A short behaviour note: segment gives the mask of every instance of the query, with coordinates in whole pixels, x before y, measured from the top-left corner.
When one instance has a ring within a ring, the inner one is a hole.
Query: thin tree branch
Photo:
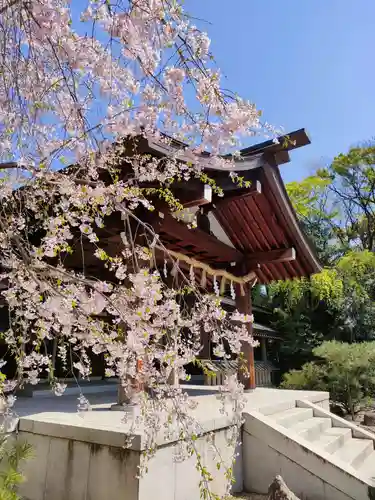
[[[0,8],[0,15],[2,14],[15,5],[21,1],[19,0],[12,0],[9,4],[4,6]]]

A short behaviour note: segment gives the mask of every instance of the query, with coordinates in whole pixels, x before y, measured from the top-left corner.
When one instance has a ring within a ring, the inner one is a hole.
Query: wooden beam
[[[179,192],[179,190],[175,191],[175,195],[179,202],[186,208],[204,205],[208,204],[212,202],[212,190],[211,186],[207,185],[200,184],[195,190],[190,190],[186,188],[184,191]]]
[[[212,188],[209,184],[204,184],[198,179],[193,178],[186,181],[177,181],[172,183],[169,187],[170,190],[178,201],[186,208],[204,205],[211,203],[213,196]],[[159,189],[161,184],[156,181],[154,182],[141,183],[141,188],[148,189],[153,189],[151,188]],[[155,196],[155,206],[159,198]]]
[[[19,168],[19,166],[17,162],[7,162],[3,163],[0,163],[0,170],[5,169],[10,169]]]
[[[288,151],[284,150],[285,151],[281,151],[274,153],[273,158],[273,164],[277,165],[281,165],[290,162],[290,156]]]
[[[232,192],[244,191],[244,182],[250,182],[253,186],[259,178],[259,172],[251,170],[239,171],[238,175],[242,178],[242,183],[237,182],[230,177],[231,170],[209,171],[209,176],[216,184],[220,188],[225,192]],[[171,191],[176,194],[188,191],[201,192],[204,185],[200,179],[192,178],[187,181],[179,181],[173,182],[170,186]],[[155,187],[160,186],[155,182],[143,185],[146,187]],[[237,174],[237,169],[233,171]],[[217,195],[213,196],[216,200]],[[252,189],[251,185],[250,187],[246,189]]]
[[[263,153],[267,155],[272,155],[281,151],[290,151],[297,148],[307,145],[311,142],[307,133],[305,129],[299,129],[288,134],[278,137],[278,141],[270,140],[266,141],[262,143],[251,146],[245,149],[241,150],[241,155],[246,158],[249,155],[251,155]]]
[[[162,214],[165,216],[152,223],[161,240],[166,247],[172,250],[194,257],[199,261],[213,263],[239,263],[244,261],[244,254],[238,250],[222,242],[214,236],[206,233],[198,229],[191,229],[184,223],[178,221],[169,214]]]
[[[224,195],[224,197],[217,199],[214,203],[215,206],[221,206],[231,201],[238,200],[245,198],[249,198],[258,195],[262,193],[262,186],[259,180],[255,180],[249,188],[242,189],[238,192],[234,191]]]
[[[155,251],[156,260],[163,262],[168,257],[174,262],[184,263],[187,264],[187,269],[203,270],[206,274],[206,278],[215,277],[220,280],[224,279],[224,284],[235,283],[240,285],[240,289],[242,296],[244,293],[244,286],[251,281],[253,284],[256,279],[256,274],[252,271],[243,276],[231,273],[225,270],[210,267],[209,265],[199,260],[194,259],[182,253],[168,250],[168,255],[165,255],[164,249],[158,245],[154,248],[159,252],[157,255]],[[161,252],[163,259],[158,258]],[[245,269],[245,268],[242,264],[242,268]]]
[[[288,262],[292,261],[296,259],[296,252],[294,248],[288,248],[284,249],[278,249],[261,252],[255,252],[248,255],[246,259],[246,264],[251,267],[255,267],[259,265],[277,263]]]
[[[244,183],[250,182],[251,186],[247,190],[255,189],[251,187],[257,182],[259,175],[259,171],[247,170],[245,171],[240,171],[238,173],[242,180],[242,182],[237,182],[231,179],[227,170],[226,172],[220,171],[215,171],[210,175],[214,180],[217,186],[222,189],[224,193],[228,193],[228,195],[233,193],[244,191]]]

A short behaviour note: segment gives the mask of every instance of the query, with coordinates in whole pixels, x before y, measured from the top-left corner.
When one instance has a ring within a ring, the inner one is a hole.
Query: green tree
[[[309,279],[304,279],[274,283],[269,286],[267,300],[269,305],[275,313],[275,328],[283,333],[284,340],[280,348],[281,371],[285,371],[291,368],[299,368],[313,357],[312,349],[324,340],[339,340],[349,342],[361,340],[369,341],[375,338],[375,304],[374,300],[375,290],[375,257],[372,252],[364,251],[351,251],[341,258],[333,268],[326,268]]]
[[[340,257],[349,250],[370,251],[375,251],[375,145],[366,145],[350,148],[348,153],[337,155],[328,167],[317,170],[315,174],[299,182],[292,182],[287,185],[287,190],[300,220],[307,232],[315,241],[320,257],[325,265],[335,264],[334,256]]]
[[[310,176],[301,181],[288,183],[286,188],[300,222],[304,229],[306,234],[313,240],[320,259],[323,265],[330,265],[335,262],[336,258],[342,255],[345,251],[345,247],[344,242],[339,240],[336,232],[337,228],[335,219],[338,213],[333,202],[329,195],[329,191],[328,187],[331,181],[328,175],[316,175]]]
[[[312,349],[324,340],[340,340],[350,342],[374,339],[375,311],[375,259],[374,255],[375,235],[375,148],[372,144],[356,148],[351,148],[348,153],[338,155],[328,167],[320,170],[300,182],[292,182],[286,186],[299,219],[306,233],[314,242],[320,259],[324,267],[322,271],[311,278],[275,283],[269,287],[266,302],[276,313],[275,327],[282,331],[285,339],[280,350],[281,369],[299,368],[313,357]]]
[[[352,344],[334,341],[327,341],[312,350],[317,360],[304,365],[301,370],[294,370],[284,375],[283,388],[326,390],[330,392],[331,400],[338,404],[354,418],[357,411],[374,395],[375,385],[375,343],[371,342],[356,343]]]
[[[371,144],[351,148],[348,153],[338,155],[327,169],[319,170],[318,174],[321,180],[328,180],[327,186],[329,192],[335,199],[341,217],[338,221],[341,228],[345,233],[349,243],[357,249],[375,251],[375,146]]]

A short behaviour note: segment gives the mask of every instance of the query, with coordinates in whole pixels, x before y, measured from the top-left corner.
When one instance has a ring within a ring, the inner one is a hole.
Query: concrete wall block
[[[258,447],[253,449],[253,456],[251,456],[251,451],[244,450],[248,457],[247,462],[259,460],[258,456],[260,446],[267,446],[271,449],[294,462],[340,491],[344,491],[348,496],[358,500],[362,498],[367,498],[367,485],[360,479],[356,475],[356,470],[338,461],[331,455],[298,437],[299,436],[288,429],[283,428],[279,426],[271,420],[257,412],[253,412],[250,414],[245,415],[245,420],[244,431],[257,438],[260,443]],[[244,477],[248,472],[246,466],[244,468]],[[264,461],[264,466],[268,468],[268,463]]]
[[[333,487],[321,479],[288,458],[282,455],[253,436],[245,434],[244,439],[244,490],[262,494],[266,494],[269,486],[276,475],[280,474],[283,478],[290,489],[302,500],[363,500],[367,497],[365,488],[359,488],[354,498]]]
[[[44,495],[46,480],[51,438],[46,436],[37,435],[25,432],[20,432],[16,438],[21,441],[26,441],[32,446],[33,454],[32,458],[22,463],[21,470],[25,476],[25,482],[20,486],[19,491],[20,495],[28,500],[44,500]]]
[[[213,477],[212,488],[215,493],[223,496],[227,492],[228,482],[224,474],[226,470],[233,467],[233,460],[235,452],[235,446],[228,446],[228,435],[229,429],[226,430],[223,430],[214,434],[213,442],[215,446],[215,449],[207,442],[207,453],[206,458],[208,466],[212,472]],[[218,463],[221,463],[220,469],[216,468]]]
[[[90,458],[89,463],[86,500],[100,500],[104,499],[117,500],[138,500],[138,481],[137,477],[140,453],[130,450],[93,444],[88,447],[90,447]],[[156,498],[153,494],[149,498]],[[47,500],[53,500],[52,498]]]
[[[175,496],[175,481],[176,467],[173,450],[174,446],[167,446],[157,450],[155,455],[148,462],[148,471],[139,481],[139,493],[138,500],[151,500],[153,499],[174,500]],[[184,481],[189,481],[189,476],[187,476]]]
[[[319,478],[297,464],[291,461],[287,457],[281,456],[279,458],[281,473],[281,475],[295,495],[302,500],[308,499],[321,500],[326,500],[324,486],[324,482]],[[341,500],[347,500],[346,495],[339,497]]]
[[[20,491],[27,500],[102,500],[108,498],[112,500],[189,500],[200,497],[199,484],[201,477],[196,468],[196,454],[181,462],[175,459],[179,444],[171,443],[159,448],[147,464],[149,470],[141,479],[137,478],[141,452],[121,448],[25,432],[21,432],[17,438],[25,439],[34,447],[35,459],[26,462],[24,468],[27,481]],[[224,496],[227,489],[227,481],[224,476],[226,468],[231,467],[235,447],[228,446],[226,433],[228,429],[221,429],[213,433],[212,441],[207,435],[199,437],[195,443],[203,464],[213,476],[211,487],[216,494]],[[219,471],[217,467],[217,462],[223,462]],[[213,443],[218,451],[214,450]]]
[[[201,477],[196,467],[196,455],[193,455],[186,460],[175,463],[175,480],[174,484],[175,488],[175,500],[184,500],[199,499],[200,495],[199,484]],[[205,438],[199,438],[195,443],[197,452],[201,455],[203,464],[207,465],[206,453],[207,449]]]
[[[88,476],[90,455],[90,446],[86,443],[63,439],[53,438],[51,441],[47,470],[45,490],[45,499],[62,500],[85,500],[86,498]]]
[[[244,432],[243,441],[243,476],[244,490],[250,492],[265,494],[268,492],[268,488],[275,476],[281,473],[280,455],[253,436]]]
[[[352,500],[352,498],[346,495],[342,492],[333,487],[327,483],[323,483],[324,487],[324,496],[325,500]]]
[[[238,443],[237,443],[235,452],[236,454],[236,460],[233,467],[235,482],[232,486],[232,493],[241,493],[243,490],[243,432],[242,429],[240,434]]]

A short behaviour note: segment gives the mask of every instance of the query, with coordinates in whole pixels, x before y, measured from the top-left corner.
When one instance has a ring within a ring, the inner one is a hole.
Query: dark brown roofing
[[[301,229],[277,166],[290,161],[289,151],[311,143],[305,129],[300,129],[277,139],[279,141],[268,141],[252,146],[241,151],[241,159],[235,161],[235,166],[229,169],[210,161],[210,154],[202,154],[200,161],[207,173],[224,191],[224,198],[215,197],[212,204],[209,208],[236,249],[244,255],[244,260],[253,261],[251,254],[283,249],[296,249],[296,259],[285,262],[262,263],[255,270],[259,283],[268,283],[274,280],[281,280],[310,275],[320,271],[321,267],[313,246]],[[148,146],[153,154],[162,155],[178,149],[181,161],[185,161],[182,143],[173,142],[169,144],[157,144],[149,141]],[[251,181],[253,192],[250,196],[250,189],[245,188],[239,189],[229,178],[230,171],[237,173],[245,180]],[[201,238],[196,230],[195,239],[199,245],[204,246],[204,234]],[[204,260],[204,250],[196,254]],[[187,156],[186,161],[191,161],[191,156]]]
[[[261,183],[262,189],[261,193],[256,196],[242,197],[217,206],[213,213],[228,237],[237,249],[251,257],[251,253],[292,247],[296,248],[296,260],[288,262],[280,262],[272,264],[263,264],[256,272],[260,283],[267,283],[273,280],[281,280],[310,275],[320,271],[321,267],[312,245],[301,229],[277,167],[266,165],[255,170],[254,174]]]
[[[301,228],[281,177],[278,165],[289,160],[289,151],[296,148],[310,143],[308,136],[303,128],[280,138],[278,142],[268,141],[248,148],[241,151],[242,160],[236,161],[236,165],[232,170],[245,179],[251,181],[253,186],[257,183],[261,186],[260,192],[253,196],[246,196],[248,189],[234,190],[228,186],[228,171],[209,165],[207,173],[216,180],[217,184],[224,187],[225,194],[223,200],[216,199],[212,212],[233,245],[250,259],[252,253],[280,249],[296,248],[296,260],[261,265],[256,271],[259,283],[267,283],[274,280],[281,280],[310,275],[320,271],[321,267],[313,246]]]
[[[289,151],[309,143],[309,138],[303,128],[280,138],[278,142],[268,141],[246,149],[242,151],[242,158],[235,162],[234,168],[217,167],[208,154],[200,156],[206,173],[224,190],[224,197],[213,196],[212,203],[205,206],[217,220],[233,247],[224,241],[218,241],[217,236],[210,236],[201,229],[189,230],[185,223],[175,221],[168,213],[162,219],[149,221],[160,236],[161,241],[167,248],[190,256],[219,268],[228,268],[235,263],[242,269],[247,263],[256,273],[259,283],[268,283],[274,280],[281,280],[310,275],[320,271],[320,265],[313,247],[301,229],[287,193],[278,168],[279,164],[289,161]],[[141,139],[137,142],[141,152],[160,157],[178,150],[178,158],[184,162],[185,148],[181,143],[161,144]],[[284,250],[295,250],[295,260],[272,262],[258,262],[259,254],[272,250]],[[197,179],[192,179],[187,182],[181,182],[170,185],[176,195],[190,193],[202,188],[202,183]],[[112,247],[121,246],[120,234],[122,225],[121,220],[118,225],[112,216],[113,234],[107,243]],[[230,170],[236,172],[247,181],[252,183],[250,188],[240,187],[232,182],[229,176]],[[186,161],[190,162],[192,157],[186,151]],[[124,164],[124,174],[128,167]]]
[[[266,338],[275,340],[279,340],[283,339],[279,332],[266,325],[261,324],[256,322],[255,322],[253,323],[252,324],[253,332],[252,332],[254,337],[257,338]]]

